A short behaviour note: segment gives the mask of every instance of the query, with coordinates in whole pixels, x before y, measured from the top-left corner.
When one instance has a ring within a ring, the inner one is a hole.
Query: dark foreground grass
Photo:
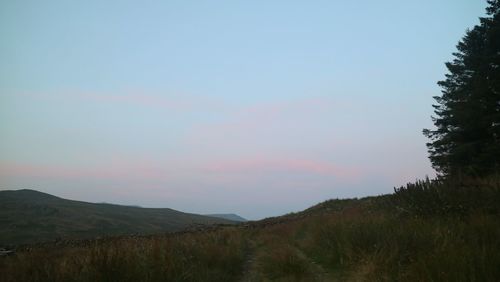
[[[325,267],[342,273],[346,280],[361,281],[498,281],[500,274],[500,221],[497,216],[478,214],[471,215],[461,219],[453,218],[406,218],[385,214],[374,214],[359,218],[327,218],[323,217],[304,224],[307,236],[300,241],[301,247],[313,257],[317,258]]]
[[[356,281],[500,281],[500,219],[498,211],[500,186],[498,181],[491,179],[455,181],[422,181],[397,189],[395,194],[388,197],[372,198],[360,205],[352,205],[341,213],[323,215],[303,222],[301,233],[306,235],[296,239],[308,253],[322,262],[324,266],[343,274],[344,279]]]
[[[240,275],[245,257],[245,242],[241,231],[230,228],[223,230],[170,237],[134,238],[125,238],[91,244],[87,246],[57,249],[38,248],[28,252],[22,252],[13,257],[5,258],[0,261],[2,276],[0,280],[5,281],[234,281]]]
[[[5,281],[239,281],[247,276],[253,279],[243,281],[500,281],[500,186],[497,178],[479,180],[443,181],[422,181],[396,189],[395,194],[356,200],[330,200],[295,215],[255,223],[245,227],[229,227],[213,231],[173,236],[160,236],[148,238],[122,238],[78,247],[46,248],[36,248],[30,252],[19,252],[16,256],[0,259],[0,280]]]

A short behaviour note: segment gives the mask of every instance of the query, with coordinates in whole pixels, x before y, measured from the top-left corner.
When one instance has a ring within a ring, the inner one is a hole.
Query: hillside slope
[[[214,217],[219,218],[225,219],[238,222],[244,222],[248,221],[248,220],[236,214],[206,214],[206,216]]]
[[[172,209],[164,208],[145,208],[107,204],[97,204],[64,199],[33,190],[13,190],[11,191],[0,191],[0,246],[48,241],[60,238],[76,239],[91,238],[104,235],[145,234],[160,233],[170,231],[178,231],[193,225],[208,224],[227,224],[233,222],[224,219],[180,212]]]

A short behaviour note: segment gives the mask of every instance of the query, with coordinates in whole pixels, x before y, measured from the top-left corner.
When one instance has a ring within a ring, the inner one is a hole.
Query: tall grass
[[[480,178],[460,177],[444,179],[417,181],[398,188],[394,188],[395,193],[391,196],[393,205],[401,211],[410,214],[420,216],[443,215],[465,215],[473,211],[481,211],[492,214],[498,214],[500,211],[500,177],[495,175],[487,178]]]
[[[390,215],[372,215],[361,218],[321,218],[315,223],[307,223],[309,237],[301,241],[301,247],[325,266],[336,271],[343,272],[346,280],[369,281],[497,281],[500,276],[500,221],[498,216],[475,214],[462,219],[440,219],[402,218]]]
[[[500,247],[499,182],[494,179],[470,180],[431,181],[427,179],[398,189],[389,197],[378,198],[366,205],[360,205],[357,212],[343,212],[321,216],[305,222],[302,233],[308,234],[301,242],[302,248],[329,268],[343,273],[345,280],[362,281],[500,281]],[[379,210],[380,202],[387,205]]]
[[[260,272],[271,281],[314,281],[314,273],[307,258],[302,255],[297,249],[295,245],[295,241],[292,235],[296,233],[301,222],[291,222],[287,224],[280,224],[264,228],[255,234],[255,238],[258,242],[261,251],[256,257],[260,267]]]
[[[248,277],[258,277],[258,281],[328,281],[332,276],[341,281],[500,281],[500,187],[498,178],[482,179],[424,180],[395,189],[395,194],[362,199],[326,201],[303,212],[254,224],[253,228],[233,227],[212,231],[166,237],[159,236],[148,238],[126,238],[95,242],[86,246],[45,249],[38,248],[30,252],[20,252],[16,256],[0,259],[0,280],[5,281],[237,281],[250,271],[255,272]]]
[[[0,260],[0,270],[2,274],[1,281],[234,281],[240,275],[245,257],[246,240],[240,230],[228,228],[224,230],[193,234],[186,234],[174,237],[130,238],[118,239],[81,247],[58,249],[36,249],[30,252],[23,252],[14,257]]]

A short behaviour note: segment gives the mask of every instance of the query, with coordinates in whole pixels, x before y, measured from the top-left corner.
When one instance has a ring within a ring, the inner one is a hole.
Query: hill
[[[234,214],[206,214],[206,216],[214,217],[219,218],[225,219],[237,222],[244,222],[248,221],[248,220],[238,215]]]
[[[421,181],[395,189],[394,194],[358,199],[329,200],[297,213],[234,225],[205,229],[194,229],[190,232],[144,236],[129,236],[70,242],[66,244],[53,243],[19,247],[15,253],[0,259],[0,272],[4,281],[242,281],[499,281],[500,267],[500,178],[495,177],[488,179],[445,181]],[[57,201],[50,196],[47,201]],[[31,197],[46,197],[38,194]]]
[[[229,220],[195,214],[186,213],[166,208],[145,208],[107,204],[100,204],[83,202],[64,199],[48,194],[32,190],[9,190],[0,192],[0,246],[50,241],[61,238],[68,239],[82,239],[103,236],[133,234],[149,234],[176,231],[182,230],[195,225],[224,224],[235,223]]]

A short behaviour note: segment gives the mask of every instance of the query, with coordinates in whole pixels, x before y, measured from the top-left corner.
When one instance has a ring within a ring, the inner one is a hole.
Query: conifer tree
[[[436,101],[433,119],[435,130],[424,129],[423,134],[430,138],[428,145],[431,163],[438,173],[444,176],[459,174],[472,175],[478,176],[498,172],[500,164],[500,0],[488,0],[487,17],[480,19],[480,24],[469,30],[458,44],[453,61],[445,63],[449,72],[443,81],[439,81],[438,85],[442,88],[442,95],[434,97]]]

